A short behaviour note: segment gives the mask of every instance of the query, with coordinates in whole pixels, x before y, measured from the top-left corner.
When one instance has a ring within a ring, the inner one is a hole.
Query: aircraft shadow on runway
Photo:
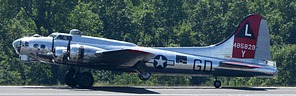
[[[222,89],[230,89],[241,90],[254,91],[264,91],[271,90],[275,90],[278,88],[265,88],[251,87],[222,87]]]
[[[198,89],[196,90],[208,89],[219,90],[219,89],[211,87],[165,87],[161,86],[155,87],[151,86],[147,88],[134,87],[122,86],[97,86],[90,89],[84,89],[74,88],[62,86],[42,86],[38,87],[34,86],[36,87],[24,87],[22,88],[39,89],[58,89],[62,90],[77,91],[101,91],[114,92],[123,93],[140,94],[160,94],[160,93],[148,90],[149,89]],[[239,90],[252,91],[262,91],[275,90],[278,88],[272,88],[266,87],[268,88],[251,87],[222,87],[221,89]]]
[[[42,86],[40,87],[25,87],[23,88],[39,89],[59,89],[63,90],[78,91],[103,91],[114,92],[125,93],[140,94],[160,94],[157,92],[152,91],[145,89],[147,88],[128,87],[114,86],[97,86],[90,89],[83,89],[75,88],[60,86]]]
[[[98,91],[108,91],[113,92],[128,93],[143,94],[159,94],[159,93],[152,91],[148,90],[145,88],[129,87],[118,87],[120,86],[112,87],[103,86],[101,87],[94,87],[91,89],[89,90]]]

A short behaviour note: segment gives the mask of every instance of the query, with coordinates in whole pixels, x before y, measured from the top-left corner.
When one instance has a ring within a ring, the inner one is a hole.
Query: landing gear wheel
[[[65,73],[64,80],[67,85],[71,87],[76,87],[77,85],[77,83],[75,79],[75,72],[74,72],[70,70],[71,71],[68,71]]]
[[[94,82],[94,79],[91,73],[88,72],[84,72],[80,74],[79,75],[77,79],[77,82],[79,86],[79,88],[86,89],[88,89],[92,87]]]
[[[151,73],[147,72],[139,74],[138,75],[139,79],[143,80],[144,81],[148,80],[151,76]]]
[[[217,81],[214,81],[214,84],[215,88],[221,88],[221,84],[222,85],[220,81],[219,80],[215,80]]]

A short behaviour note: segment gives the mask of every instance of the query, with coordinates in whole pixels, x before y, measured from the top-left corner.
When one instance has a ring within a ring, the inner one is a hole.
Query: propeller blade
[[[70,45],[72,40],[72,36],[69,36],[68,40],[70,41],[68,41],[67,52],[70,52]]]
[[[54,40],[55,42],[54,37],[53,35],[52,40],[52,45],[51,52],[54,53]]]
[[[68,39],[69,40],[68,43],[67,47],[67,51],[63,58],[63,61],[68,61],[70,58],[70,47],[72,39],[72,36],[69,36]]]
[[[55,37],[53,35],[52,39],[52,43],[51,54],[50,52],[51,56],[52,54],[51,61],[55,63],[55,49],[54,44],[55,46],[55,40],[54,39]]]

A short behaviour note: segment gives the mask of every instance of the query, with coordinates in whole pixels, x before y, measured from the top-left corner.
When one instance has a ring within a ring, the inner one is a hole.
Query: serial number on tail
[[[233,46],[234,48],[238,48],[248,50],[255,50],[256,49],[256,45],[251,44],[239,43],[234,43]]]

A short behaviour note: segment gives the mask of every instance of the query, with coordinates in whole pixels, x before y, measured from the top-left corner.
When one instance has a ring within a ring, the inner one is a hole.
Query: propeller
[[[68,36],[70,37],[67,37],[68,41],[68,43],[67,47],[66,52],[63,58],[63,61],[68,61],[70,57],[70,47],[72,39],[72,36]]]
[[[70,45],[72,40],[72,36],[70,36],[66,39],[70,40],[68,41],[67,52],[70,52]]]
[[[54,38],[55,38],[53,35],[52,40],[52,45],[51,52],[54,53],[54,40],[55,42]]]
[[[55,43],[55,39],[54,41],[55,37],[53,35],[52,40],[52,44],[51,53],[50,53],[52,56],[51,61],[54,62],[55,62],[55,48],[54,47]]]

